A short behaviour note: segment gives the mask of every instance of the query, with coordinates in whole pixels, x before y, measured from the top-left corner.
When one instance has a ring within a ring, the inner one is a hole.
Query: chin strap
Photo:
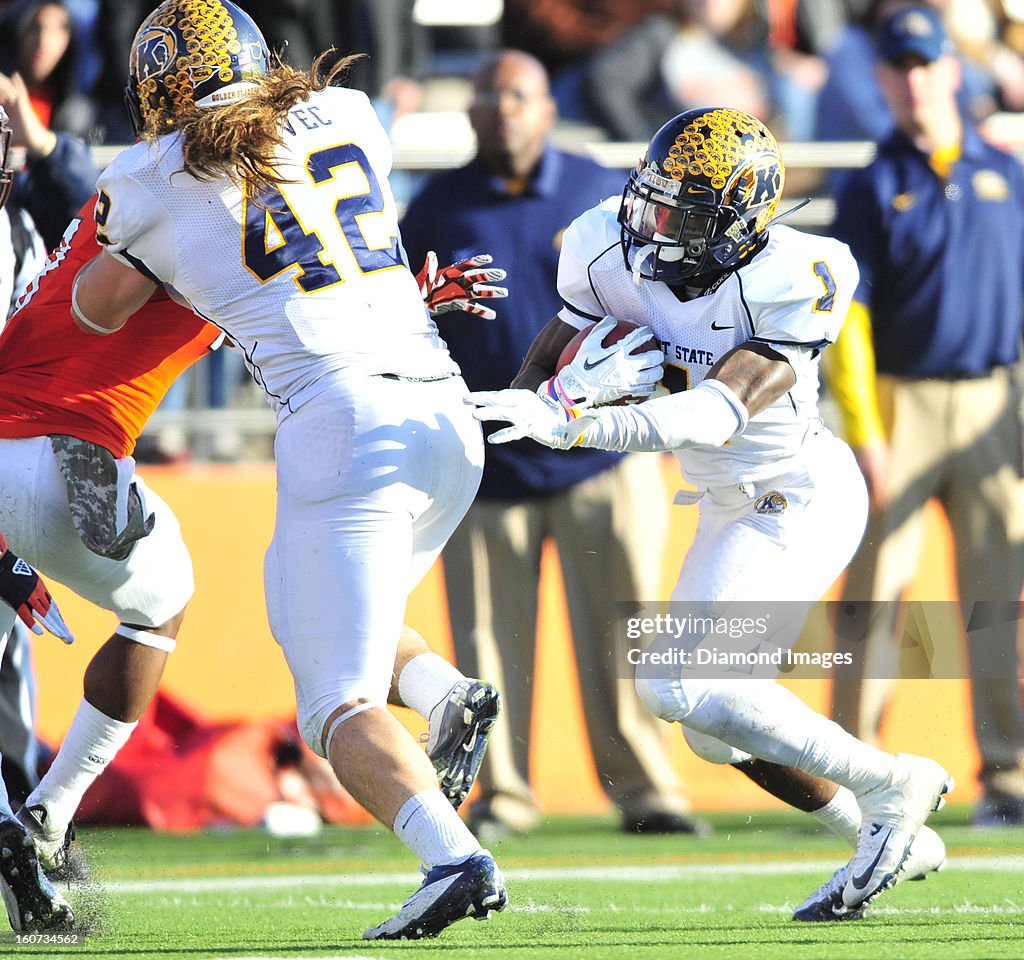
[[[642,279],[641,272],[646,261],[650,259],[652,255],[657,255],[659,245],[655,243],[650,243],[636,250],[633,258],[632,269],[632,279],[635,284],[639,284]]]

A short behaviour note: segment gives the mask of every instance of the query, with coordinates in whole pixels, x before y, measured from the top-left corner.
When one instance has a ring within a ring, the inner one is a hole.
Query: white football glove
[[[576,417],[553,400],[525,389],[510,388],[498,391],[482,391],[470,393],[466,401],[476,406],[472,416],[481,421],[506,421],[512,425],[488,436],[488,443],[499,444],[523,438],[529,438],[554,449],[569,449],[576,444],[590,418]]]
[[[499,268],[486,268],[493,258],[487,254],[481,254],[439,269],[436,252],[428,251],[424,265],[415,277],[422,297],[432,317],[450,311],[466,312],[487,320],[496,318],[495,310],[472,301],[483,299],[508,297],[507,288],[489,285],[505,279],[507,272]]]
[[[645,399],[653,395],[664,372],[664,356],[660,351],[648,350],[631,356],[632,351],[653,337],[650,327],[641,326],[610,346],[603,346],[604,337],[616,326],[614,317],[606,316],[594,326],[584,340],[573,360],[537,389],[538,394],[551,398],[568,410],[574,407],[590,407],[613,402],[624,397]]]

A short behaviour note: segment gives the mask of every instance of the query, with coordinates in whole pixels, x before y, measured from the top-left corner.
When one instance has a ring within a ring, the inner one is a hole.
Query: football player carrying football
[[[808,605],[820,597],[849,562],[862,536],[867,514],[867,492],[851,451],[822,425],[817,408],[819,354],[838,334],[857,282],[857,268],[845,244],[773,224],[785,177],[777,140],[759,120],[732,109],[706,108],[681,113],[656,132],[622,193],[580,216],[565,233],[557,282],[565,307],[536,339],[510,390],[473,394],[479,419],[510,421],[490,442],[530,437],[551,447],[589,446],[614,451],[674,451],[700,505],[700,522],[671,597],[710,612],[742,601],[791,601]],[[940,839],[922,824],[953,786],[944,768],[928,758],[886,753],[857,740],[772,679],[725,679],[687,667],[638,673],[637,688],[649,709],[668,722],[679,722],[692,749],[711,762],[736,764],[787,799],[800,781],[828,803],[819,820],[858,831],[853,859],[797,909],[797,919],[858,919],[875,896],[899,880],[939,868],[945,857]],[[637,390],[629,377],[642,368],[641,390],[652,390],[649,356],[601,346],[608,317],[644,322],[663,347],[665,383],[673,392],[633,406],[607,405]],[[587,325],[597,325],[567,368],[556,373],[555,362],[566,342]]]

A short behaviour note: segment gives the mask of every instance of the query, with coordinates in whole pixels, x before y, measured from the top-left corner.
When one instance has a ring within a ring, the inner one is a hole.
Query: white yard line
[[[728,880],[737,876],[762,876],[828,874],[839,864],[836,859],[822,860],[731,862],[692,864],[663,864],[624,866],[579,866],[535,867],[505,870],[506,877],[512,881],[605,880],[628,882],[661,882],[696,879],[708,881]],[[410,872],[310,874],[191,878],[114,881],[101,882],[90,886],[101,891],[120,894],[233,892],[280,889],[318,888],[322,891],[342,887],[416,886],[422,879],[419,873]],[[1007,873],[1024,873],[1024,856],[969,856],[950,859],[945,869],[952,871],[965,870],[994,870]]]

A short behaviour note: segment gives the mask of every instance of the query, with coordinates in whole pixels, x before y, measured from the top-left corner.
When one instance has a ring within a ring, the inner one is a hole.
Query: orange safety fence
[[[210,721],[283,719],[294,715],[293,689],[284,660],[266,625],[261,564],[274,524],[275,480],[273,466],[143,467],[145,480],[174,508],[193,557],[197,588],[164,679],[164,690]],[[542,808],[551,813],[593,813],[610,809],[595,776],[583,723],[568,624],[555,552],[547,551],[543,560],[534,723],[533,779]],[[964,680],[902,680],[898,686],[883,732],[883,747],[927,754],[940,760],[958,780],[957,802],[975,799],[977,756],[971,733],[969,691]],[[34,647],[38,681],[38,729],[44,741],[59,743],[79,702],[83,669],[116,620],[58,585],[52,585],[61,608],[78,639],[71,648],[50,637],[38,638]],[[710,765],[692,755],[675,727],[667,731],[674,757],[697,810],[767,808],[777,803],[731,769]],[[930,511],[928,542],[911,598],[954,598],[950,534],[939,508]],[[441,569],[435,566],[411,597],[406,619],[442,654],[452,655]],[[692,507],[675,507],[672,516],[663,592],[668,594],[695,528],[697,510]],[[825,680],[787,680],[786,684],[818,710],[828,709],[828,686]],[[675,460],[664,458],[666,497],[680,485]],[[426,724],[409,711],[399,710],[402,720],[418,735]]]

